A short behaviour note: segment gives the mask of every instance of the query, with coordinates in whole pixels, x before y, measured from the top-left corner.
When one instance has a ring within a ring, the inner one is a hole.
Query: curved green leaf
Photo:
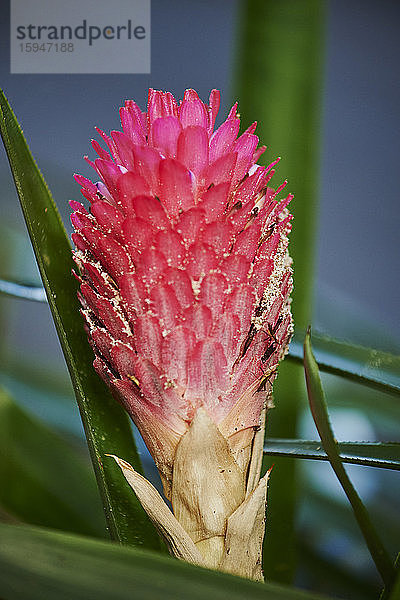
[[[106,454],[115,453],[141,469],[127,415],[113,398],[92,368],[93,355],[85,336],[76,295],[77,285],[70,273],[73,267],[70,244],[60,217],[49,190],[33,158],[17,121],[3,93],[0,90],[0,128],[23,212],[57,331],[74,387],[105,512],[108,527],[112,538],[130,544],[143,544],[149,547],[159,548],[159,540],[138,501],[131,492],[119,470],[112,460],[103,460]]]
[[[47,300],[45,292],[42,286],[35,285],[31,285],[24,283],[2,279],[0,279],[0,294],[22,299],[25,299],[38,302],[46,302]]]
[[[344,341],[313,333],[313,346],[319,370],[343,377],[358,383],[366,385],[385,392],[400,395],[400,357],[376,349],[364,347],[348,343]],[[301,363],[303,359],[302,346],[303,335],[297,333],[291,343],[290,347],[289,358]]]
[[[397,557],[396,562],[396,567],[397,575],[395,583],[392,590],[391,591],[390,596],[390,600],[400,600],[400,553]],[[386,600],[389,596],[388,590],[384,590],[380,599],[381,600]]]
[[[390,600],[400,600],[400,577],[398,577],[397,581],[394,587],[390,596]],[[384,597],[381,597],[381,600],[384,600]]]
[[[85,463],[77,450],[58,435],[20,408],[4,390],[0,389],[0,505],[10,516],[25,522],[88,535],[105,536],[104,519],[93,473]]]
[[[354,514],[372,557],[385,585],[388,590],[393,583],[396,572],[391,560],[378,535],[366,509],[350,480],[343,466],[339,452],[338,445],[333,433],[329,418],[327,407],[316,361],[312,352],[310,330],[308,330],[304,342],[304,367],[308,394],[311,411],[323,445],[332,467],[353,509]]]
[[[0,525],[0,596],[12,600],[124,600],[174,600],[186,598],[193,600],[255,600],[259,599],[278,600],[324,600],[320,596],[268,583],[264,585],[233,576],[204,569],[157,554],[85,538],[32,528],[4,525]]]
[[[394,470],[400,470],[400,443],[360,442],[339,442],[337,446],[341,460],[345,463],[367,466],[383,468]],[[328,461],[329,457],[325,452],[320,442],[297,439],[267,439],[264,448],[264,453],[270,456],[286,456],[292,458],[310,459]]]

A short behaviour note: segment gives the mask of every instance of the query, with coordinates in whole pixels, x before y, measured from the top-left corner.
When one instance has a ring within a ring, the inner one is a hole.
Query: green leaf
[[[290,252],[294,260],[294,278],[293,309],[296,327],[306,328],[310,314],[312,299],[312,282],[314,258],[314,245],[317,209],[319,136],[320,127],[323,53],[325,10],[324,3],[319,0],[305,0],[301,2],[265,0],[254,0],[242,3],[242,10],[239,16],[240,29],[235,93],[244,127],[257,120],[257,134],[260,138],[260,142],[267,145],[267,150],[260,161],[267,164],[278,157],[283,157],[269,186],[277,187],[283,180],[288,180],[287,192],[294,192],[295,197],[290,206],[290,210],[294,215],[293,230],[290,236]]]
[[[105,536],[104,522],[96,484],[92,472],[76,449],[55,433],[21,409],[4,390],[0,389],[0,504],[5,511],[14,518],[33,524],[89,535]]]
[[[400,443],[360,442],[339,442],[337,448],[342,462],[352,464],[384,468],[394,470],[400,470]],[[297,439],[278,439],[268,438],[264,447],[264,453],[270,456],[286,456],[292,458],[297,458],[329,461],[329,457],[325,452],[320,442]]]
[[[253,0],[249,3],[242,0],[237,22],[240,23],[235,93],[244,128],[257,119],[257,132],[261,143],[268,146],[259,163],[267,164],[282,156],[270,185],[277,187],[287,178],[289,183],[285,191],[294,193],[295,197],[289,206],[294,215],[290,244],[290,253],[294,260],[294,288],[292,308],[296,327],[305,328],[311,317],[313,282],[314,248],[317,207],[319,132],[321,97],[325,3],[318,0],[305,0],[299,1]],[[278,581],[290,582],[293,578],[296,566],[294,521],[297,499],[295,461],[277,459],[279,475],[269,489],[268,514],[268,532],[265,538],[264,555],[265,569],[268,577]],[[268,415],[267,436],[296,438],[299,413],[299,399],[304,387],[301,368],[285,361],[279,368],[279,376],[274,387],[274,397],[277,409]]]
[[[17,298],[40,302],[46,302],[47,300],[44,290],[42,286],[34,285],[30,285],[26,283],[13,281],[10,280],[0,279],[0,294],[1,294]]]
[[[340,456],[337,442],[334,436],[330,422],[327,407],[316,361],[312,352],[310,331],[308,331],[305,338],[304,347],[304,365],[310,408],[323,445],[332,467],[353,509],[354,514],[372,557],[387,589],[390,589],[395,577],[395,568],[377,533],[366,509],[350,480],[343,466]]]
[[[142,600],[173,600],[187,598],[194,600],[246,600],[250,599],[287,600],[324,600],[320,596],[271,584],[260,584],[226,574],[204,569],[154,553],[141,551],[91,539],[32,528],[4,525],[0,525],[0,595],[8,600],[129,600],[135,598]]]
[[[400,576],[399,576],[394,587],[390,596],[390,600],[400,600]],[[383,596],[382,599],[383,600],[384,600]]]
[[[390,600],[400,600],[400,553],[397,557],[396,563],[396,567],[397,575],[395,583],[392,590],[391,591],[390,596]],[[385,589],[382,594],[380,600],[386,600],[386,598],[389,598],[389,594],[387,590]]]
[[[329,373],[360,383],[385,392],[400,395],[400,357],[389,353],[348,343],[344,341],[313,333],[313,346],[317,363],[320,370]],[[298,362],[302,362],[302,340],[304,335],[297,332],[291,343],[289,357]]]
[[[81,415],[110,533],[113,539],[130,544],[143,544],[149,547],[159,548],[159,539],[139,503],[129,488],[114,461],[104,457],[109,453],[117,454],[141,470],[140,464],[127,415],[113,398],[92,368],[93,355],[85,336],[76,295],[77,285],[70,273],[73,267],[70,244],[60,217],[49,190],[33,158],[17,121],[4,95],[0,91],[0,128],[27,226],[52,314],[73,384]]]

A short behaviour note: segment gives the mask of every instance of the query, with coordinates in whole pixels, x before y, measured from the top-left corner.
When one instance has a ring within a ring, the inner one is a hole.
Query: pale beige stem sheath
[[[125,461],[114,457],[148,515],[166,542],[173,556],[206,567],[221,570],[262,582],[262,547],[265,525],[265,515],[268,473],[259,481],[259,475],[261,467],[263,427],[253,434],[252,451],[249,462],[243,471],[237,463],[229,443],[204,409],[199,408],[189,428],[177,446],[174,463],[172,483],[172,513],[154,487]]]

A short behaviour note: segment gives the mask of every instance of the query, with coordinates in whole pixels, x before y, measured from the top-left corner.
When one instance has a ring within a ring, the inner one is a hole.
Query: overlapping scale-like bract
[[[275,162],[266,168],[255,164],[264,148],[259,148],[254,124],[239,136],[240,121],[234,104],[225,121],[214,131],[220,98],[214,89],[206,106],[194,90],[187,90],[179,105],[170,93],[150,90],[146,114],[130,99],[120,110],[122,130],[107,135],[98,129],[105,146],[91,142],[99,157],[92,164],[101,180],[95,184],[79,174],[75,177],[91,207],[89,213],[80,202],[72,202],[76,262],[79,268],[80,298],[89,336],[95,355],[94,367],[130,413],[158,465],[167,494],[170,485],[174,451],[199,407],[203,407],[228,439],[259,426],[260,415],[278,363],[285,352],[291,334],[290,295],[292,284],[287,235],[291,226],[287,205],[291,197],[278,201],[276,191],[268,186]]]

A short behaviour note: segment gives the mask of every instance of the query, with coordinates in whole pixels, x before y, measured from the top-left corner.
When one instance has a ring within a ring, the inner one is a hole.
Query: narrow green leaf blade
[[[246,600],[250,599],[287,600],[324,600],[321,596],[268,583],[264,585],[221,573],[200,568],[157,554],[81,537],[32,528],[0,525],[0,596],[12,600],[124,600],[173,600],[187,598],[194,600]]]
[[[4,390],[0,389],[0,506],[12,517],[25,522],[82,534],[103,537],[105,533],[104,520],[97,488],[93,474],[75,448],[40,422],[21,409]]]
[[[400,553],[397,557],[395,566],[396,568],[397,575],[395,583],[391,591],[390,595],[390,600],[400,600]],[[386,600],[389,596],[388,590],[384,589],[382,594],[380,598],[380,600]]]
[[[343,466],[338,449],[338,445],[333,433],[329,418],[327,407],[316,361],[312,352],[310,331],[308,331],[305,338],[304,347],[304,365],[310,408],[323,445],[332,467],[353,509],[355,517],[377,568],[386,586],[389,590],[395,578],[395,568],[377,533],[366,509],[350,480]]]
[[[292,1],[258,0],[242,1],[238,21],[240,25],[235,93],[244,128],[257,119],[257,134],[268,149],[259,161],[266,165],[281,156],[282,160],[277,166],[271,185],[276,187],[288,179],[287,191],[295,194],[289,210],[294,214],[293,227],[290,237],[290,253],[294,261],[294,288],[292,308],[296,327],[305,328],[311,317],[312,292],[318,177],[319,124],[320,116],[325,4],[319,0]],[[296,536],[294,523],[297,500],[295,461],[277,460],[276,470],[280,474],[271,481],[268,505],[268,533],[265,537],[264,552],[265,569],[268,577],[281,582],[292,582],[296,567]],[[278,437],[296,437],[299,412],[299,398],[303,390],[302,369],[284,360],[274,387],[274,394],[277,410],[269,413],[267,435]]]
[[[319,370],[330,373],[385,392],[400,395],[400,356],[395,355],[372,348],[363,347],[340,340],[313,333],[313,346]],[[298,362],[302,362],[302,342],[304,335],[297,332],[290,346],[289,358]]]
[[[76,295],[76,283],[71,275],[73,264],[70,245],[59,214],[48,188],[31,154],[20,127],[3,93],[0,90],[0,130],[7,153],[21,205],[53,317],[73,384],[81,415],[110,533],[113,539],[130,544],[144,544],[149,547],[159,548],[159,539],[139,503],[125,482],[115,462],[104,457],[109,453],[117,454],[141,469],[127,415],[112,397],[92,368],[93,355],[85,336]]]
[[[362,442],[341,442],[337,445],[341,461],[345,463],[396,470],[400,470],[400,443]],[[286,456],[291,458],[310,459],[315,460],[330,461],[320,442],[300,439],[278,439],[268,438],[264,446],[264,453],[270,456]]]
[[[397,581],[394,587],[390,596],[390,600],[400,600],[400,577],[398,577]],[[384,600],[384,597],[381,597],[381,600]]]
[[[30,285],[26,283],[19,282],[2,279],[0,279],[0,294],[16,298],[24,299],[39,302],[46,302],[47,300],[44,290],[42,286],[34,285]]]

